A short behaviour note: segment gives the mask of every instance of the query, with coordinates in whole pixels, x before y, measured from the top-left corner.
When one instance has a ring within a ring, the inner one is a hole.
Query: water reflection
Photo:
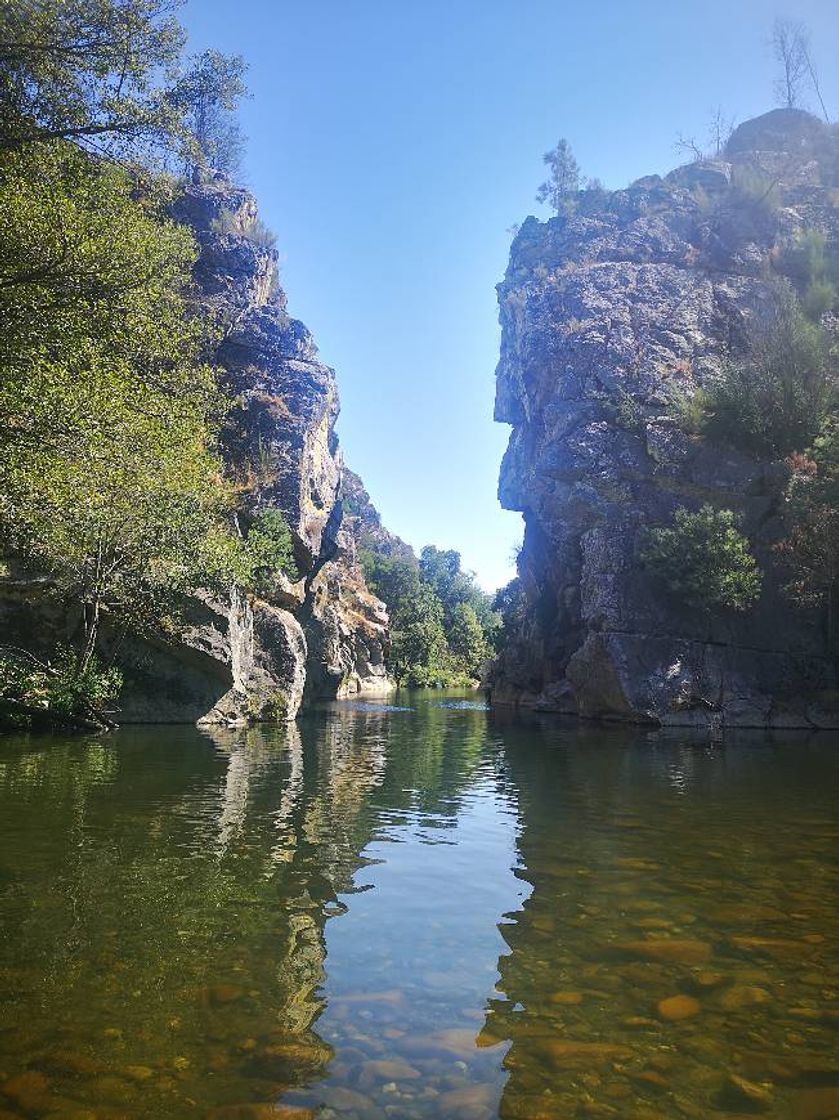
[[[510,1074],[499,1110],[501,1117],[554,1120],[570,1116],[697,1117],[755,1114],[797,1119],[839,1116],[839,1070],[835,1029],[839,1022],[839,936],[836,779],[839,775],[839,748],[826,740],[793,743],[747,735],[724,748],[651,733],[564,731],[554,723],[505,727],[506,758],[511,779],[522,796],[521,875],[533,890],[502,930],[509,949],[499,960],[502,996],[488,1004],[483,1036],[512,1043],[504,1063]]]
[[[337,704],[289,728],[202,733],[189,729],[140,729],[101,739],[24,738],[0,742],[0,1118],[126,1120],[153,1117],[265,1120],[277,1100],[300,1115],[355,1120],[629,1117],[639,1120],[753,1114],[802,1120],[839,1116],[839,975],[838,750],[829,739],[743,737],[723,747],[657,733],[571,727],[551,717],[514,718],[487,712],[476,697],[434,693],[405,702]]]

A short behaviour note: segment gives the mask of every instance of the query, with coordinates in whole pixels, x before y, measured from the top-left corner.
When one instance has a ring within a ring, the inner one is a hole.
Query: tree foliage
[[[0,382],[0,523],[5,554],[19,569],[44,578],[66,608],[73,647],[66,656],[16,676],[19,703],[48,685],[47,708],[92,709],[116,688],[116,672],[96,660],[101,626],[106,619],[111,630],[164,628],[186,593],[200,588],[225,593],[235,584],[257,591],[269,584],[273,567],[293,570],[288,529],[273,510],[254,519],[246,541],[235,531],[235,490],[226,480],[217,448],[218,431],[231,404],[220,389],[218,372],[208,361],[216,343],[191,294],[191,273],[198,249],[191,233],[166,217],[177,185],[148,162],[152,153],[202,162],[212,157],[207,124],[214,106],[230,113],[242,91],[240,61],[209,51],[194,64],[180,62],[183,36],[167,0],[10,0],[0,7]]]
[[[787,287],[779,287],[774,312],[754,324],[749,331],[747,348],[743,356],[727,362],[719,379],[708,387],[704,399],[706,412],[704,428],[712,438],[761,456],[782,457],[809,445],[835,402],[836,388],[835,362],[828,334],[804,314],[793,292]]]
[[[807,454],[796,455],[790,458],[791,475],[786,494],[785,519],[788,526],[788,537],[777,547],[790,572],[786,589],[791,598],[803,606],[822,609],[829,648],[835,647],[837,635],[836,617],[839,600],[839,421],[833,416],[826,424]]]
[[[681,506],[676,509],[672,526],[657,526],[649,530],[642,551],[642,560],[672,593],[693,607],[703,609],[724,608],[743,611],[760,596],[761,575],[747,539],[737,528],[734,514],[729,510],[718,510],[707,504],[694,513]]]
[[[230,115],[244,89],[242,82],[243,64],[240,58],[209,51],[190,62],[181,60],[186,35],[175,15],[180,0],[5,0],[0,7],[0,149],[16,148],[29,142],[59,139],[72,140],[108,157],[144,162],[174,159],[197,164],[217,151],[226,128],[228,149],[231,141]]]
[[[462,570],[459,552],[425,546],[419,560],[385,553],[369,548],[361,552],[361,559],[368,585],[388,606],[391,622],[391,652],[388,668],[398,682],[414,687],[465,684],[477,677],[481,666],[492,654],[501,623],[500,616],[492,609],[491,600],[475,583],[474,576]]]
[[[65,597],[81,605],[85,620],[85,666],[93,655],[102,611],[137,626],[160,612],[162,597],[230,567],[237,545],[223,523],[230,499],[214,449],[215,432],[224,407],[213,369],[202,360],[207,335],[184,296],[195,251],[189,232],[166,220],[153,193],[138,200],[135,181],[120,167],[91,159],[64,141],[5,153],[0,188],[0,313],[8,328],[0,342],[0,509],[5,538],[27,562],[52,575]]]
[[[544,154],[543,161],[549,170],[547,179],[540,185],[536,197],[538,202],[548,204],[556,214],[565,212],[572,198],[580,188],[580,169],[567,140],[561,137],[554,149]]]
[[[216,50],[206,50],[195,59],[173,93],[173,103],[181,110],[188,134],[194,139],[194,151],[189,153],[188,166],[194,173],[206,165],[232,178],[240,172],[246,142],[237,116],[238,102],[248,92],[244,82],[245,64],[240,55],[226,55]]]

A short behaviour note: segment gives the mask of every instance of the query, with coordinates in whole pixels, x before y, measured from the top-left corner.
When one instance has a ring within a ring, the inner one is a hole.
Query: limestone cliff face
[[[215,358],[236,401],[225,430],[223,452],[240,496],[242,531],[253,516],[265,509],[281,510],[291,530],[299,578],[294,584],[281,576],[269,600],[234,592],[218,599],[205,594],[189,598],[173,630],[139,639],[104,631],[102,653],[115,657],[125,676],[119,721],[239,723],[255,719],[293,719],[305,701],[390,688],[383,659],[389,643],[386,607],[369,592],[355,558],[354,538],[344,525],[341,494],[344,466],[334,429],[339,404],[334,372],[319,360],[312,336],[303,324],[287,315],[285,294],[275,281],[276,253],[254,234],[257,212],[253,196],[220,178],[188,189],[173,207],[175,219],[192,227],[201,251],[194,272],[196,301],[212,315],[220,340]],[[41,604],[30,581],[23,588],[6,578],[0,586],[0,625],[9,640],[46,650],[72,633],[73,620],[47,616],[47,599]]]
[[[581,191],[573,213],[543,223],[528,217],[513,243],[509,266],[499,292],[502,344],[497,376],[496,418],[513,428],[500,474],[501,504],[524,514],[526,530],[519,565],[523,599],[520,625],[496,670],[492,694],[495,703],[516,702],[582,715],[681,724],[707,723],[709,718],[744,726],[837,726],[817,697],[836,686],[834,662],[825,655],[816,619],[792,608],[782,594],[772,546],[784,535],[779,510],[788,470],[782,462],[760,462],[685,432],[673,401],[688,398],[717,375],[724,360],[744,346],[744,327],[756,316],[771,313],[773,284],[783,274],[796,284],[794,244],[801,230],[818,228],[834,253],[839,247],[837,140],[830,130],[805,113],[779,110],[738,127],[722,157],[640,180],[623,191]],[[695,611],[666,597],[638,558],[646,528],[669,522],[677,505],[695,508],[705,502],[737,512],[767,575],[759,604],[747,613]]]
[[[216,619],[207,619],[184,635],[191,651],[200,646],[228,675],[230,687],[201,717],[206,720],[274,717],[293,718],[305,700],[387,690],[390,686],[383,659],[389,641],[386,607],[368,591],[355,559],[352,537],[344,528],[341,492],[344,466],[334,429],[340,406],[334,372],[320,361],[312,335],[302,323],[289,317],[285,294],[275,281],[276,254],[252,237],[257,215],[253,197],[221,180],[191,189],[177,204],[176,217],[192,226],[202,250],[194,275],[202,304],[211,308],[223,335],[216,358],[226,371],[228,387],[238,401],[225,436],[225,456],[243,494],[244,519],[266,509],[280,509],[291,529],[300,578],[294,585],[286,580],[270,602],[238,595],[215,609]]]

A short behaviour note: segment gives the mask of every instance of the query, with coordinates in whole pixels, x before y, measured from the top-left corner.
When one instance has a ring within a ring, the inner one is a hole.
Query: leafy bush
[[[839,605],[839,421],[832,417],[806,454],[790,457],[791,474],[785,497],[785,520],[789,534],[776,548],[788,567],[789,577],[785,590],[791,599],[802,606],[819,608],[823,613],[829,648],[835,646],[837,631],[837,609]]]
[[[277,239],[275,234],[260,218],[256,218],[248,226],[245,230],[244,234],[251,243],[266,250],[273,250],[276,246]]]
[[[698,388],[689,394],[680,390],[673,393],[670,400],[679,425],[686,432],[696,435],[705,431],[708,419],[709,405],[707,392]]]
[[[23,727],[39,724],[76,725],[107,724],[106,709],[118,696],[123,682],[121,672],[115,667],[104,668],[95,658],[85,659],[73,650],[60,650],[53,663],[42,662],[25,651],[5,647],[0,650],[0,721]]]
[[[642,559],[673,594],[696,608],[722,607],[742,611],[756,600],[760,592],[761,575],[746,538],[737,528],[734,514],[729,510],[717,510],[705,503],[698,512],[691,512],[682,506],[675,510],[673,526],[651,528],[642,550]]]
[[[732,183],[735,202],[745,209],[751,209],[763,216],[770,216],[780,207],[780,195],[778,178],[773,178],[757,168],[738,166],[732,170]]]
[[[742,358],[727,362],[719,379],[707,388],[705,429],[712,438],[758,455],[780,457],[807,447],[817,433],[835,398],[836,378],[829,342],[825,332],[803,314],[792,292],[785,288],[780,290],[775,315],[755,325],[750,331],[748,351]]]
[[[269,591],[277,572],[281,571],[292,578],[297,578],[297,566],[294,558],[291,533],[282,513],[275,509],[267,509],[256,515],[248,531],[244,548],[244,568],[242,581],[260,593]]]
[[[799,247],[804,256],[807,284],[802,301],[802,306],[805,314],[813,322],[818,322],[825,313],[832,308],[836,299],[836,288],[833,282],[834,268],[826,253],[826,238],[819,230],[808,230],[799,239]]]

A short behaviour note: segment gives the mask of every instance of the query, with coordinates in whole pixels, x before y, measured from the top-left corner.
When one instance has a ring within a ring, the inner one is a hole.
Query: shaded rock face
[[[499,495],[503,506],[524,513],[525,536],[519,564],[524,603],[521,623],[496,669],[491,693],[495,703],[521,703],[585,716],[679,724],[718,722],[747,726],[836,726],[836,716],[823,711],[817,696],[836,687],[834,663],[825,653],[818,620],[785,600],[773,545],[784,535],[780,506],[789,471],[783,462],[760,462],[684,431],[674,405],[717,377],[726,358],[744,350],[748,323],[771,312],[778,275],[797,283],[792,249],[801,230],[817,228],[826,236],[829,253],[839,248],[835,133],[805,113],[781,110],[739,126],[722,158],[682,167],[666,177],[650,176],[619,192],[582,192],[572,214],[541,223],[528,217],[513,243],[509,266],[499,292],[502,344],[497,376],[496,419],[513,427],[501,469]],[[639,561],[640,546],[650,525],[669,524],[678,505],[694,509],[705,502],[737,512],[767,575],[760,602],[746,613],[698,611],[668,597]]]
[[[384,658],[389,643],[386,607],[369,592],[356,562],[352,535],[342,525],[341,489],[344,465],[334,428],[340,407],[334,372],[320,361],[312,335],[302,323],[289,317],[285,294],[273,281],[277,254],[248,237],[257,216],[253,197],[220,180],[193,189],[179,202],[176,216],[192,226],[202,250],[194,273],[202,304],[211,308],[223,334],[216,358],[226,372],[227,386],[238,402],[224,439],[226,459],[244,494],[244,521],[265,509],[280,509],[291,530],[300,580],[295,585],[284,579],[271,603],[236,595],[222,607],[204,601],[200,608],[211,615],[183,635],[190,650],[200,649],[228,674],[230,687],[201,717],[204,721],[294,717],[304,701],[389,690]]]
[[[104,632],[102,653],[114,656],[125,677],[119,712],[120,722],[170,722],[239,723],[263,719],[293,719],[305,701],[390,689],[384,658],[389,645],[386,607],[369,592],[356,561],[354,533],[342,524],[343,460],[333,428],[340,408],[334,372],[319,361],[315,344],[306,326],[287,315],[285,294],[275,282],[276,252],[251,234],[258,214],[253,196],[218,178],[190,188],[174,205],[173,216],[193,229],[201,251],[194,270],[195,300],[210,313],[221,338],[214,360],[225,370],[226,386],[237,401],[223,436],[224,460],[241,496],[241,530],[262,510],[279,509],[291,530],[299,577],[295,583],[279,574],[269,602],[236,592],[222,598],[198,595],[186,601],[175,632],[140,639]],[[46,589],[0,577],[0,620],[5,638],[47,655],[56,641],[68,641],[75,623],[60,616]]]

